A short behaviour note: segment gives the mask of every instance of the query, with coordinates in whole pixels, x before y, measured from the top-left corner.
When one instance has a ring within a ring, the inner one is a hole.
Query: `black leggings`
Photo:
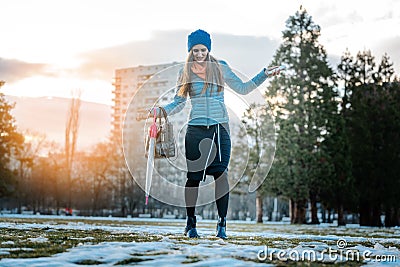
[[[225,218],[227,214],[229,198],[229,185],[228,181],[227,172],[218,173],[214,174],[215,186],[215,195],[217,208],[219,217]],[[197,200],[198,194],[198,188],[201,181],[198,180],[187,179],[185,186],[185,197],[187,216],[190,217],[195,217],[195,208]]]

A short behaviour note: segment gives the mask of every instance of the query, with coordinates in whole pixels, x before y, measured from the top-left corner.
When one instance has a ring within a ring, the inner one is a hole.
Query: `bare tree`
[[[65,147],[66,169],[66,177],[67,183],[68,201],[67,206],[70,208],[72,204],[71,201],[72,179],[72,172],[77,140],[78,138],[79,122],[81,101],[80,97],[82,92],[78,91],[72,92],[72,96],[67,116],[66,126],[65,133]]]
[[[19,178],[17,194],[18,208],[18,213],[21,213],[21,209],[23,204],[33,204],[34,194],[35,182],[32,178],[32,170],[35,164],[35,160],[39,158],[39,155],[46,145],[46,138],[45,134],[35,131],[31,130],[27,130],[23,132],[24,138],[24,143],[19,149],[15,151],[15,156]]]

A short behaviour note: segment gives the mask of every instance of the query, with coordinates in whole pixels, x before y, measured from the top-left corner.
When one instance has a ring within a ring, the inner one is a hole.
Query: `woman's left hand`
[[[281,66],[272,66],[274,67],[269,67],[269,68],[265,70],[265,74],[269,76],[269,77],[279,75],[280,73],[280,69],[279,67]]]

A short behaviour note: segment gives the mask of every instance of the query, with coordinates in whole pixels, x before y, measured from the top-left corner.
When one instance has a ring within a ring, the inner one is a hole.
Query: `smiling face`
[[[201,44],[196,44],[198,45],[193,46],[192,50],[193,54],[193,60],[199,63],[203,63],[206,59],[209,51],[208,51],[207,47]]]

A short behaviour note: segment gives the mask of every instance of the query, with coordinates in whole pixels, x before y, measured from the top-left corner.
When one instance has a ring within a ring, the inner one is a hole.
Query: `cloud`
[[[140,65],[146,65],[159,64],[173,62],[182,62],[186,59],[187,51],[187,36],[191,32],[180,30],[173,31],[159,31],[153,32],[152,36],[149,40],[132,42],[121,45],[101,49],[80,55],[84,62],[78,70],[80,74],[88,78],[110,79],[113,75],[115,69],[133,67]],[[232,67],[245,74],[251,75],[268,65],[280,43],[276,40],[273,40],[266,37],[240,36],[216,33],[211,32],[212,38],[212,46],[211,53],[217,58],[226,60]]]
[[[171,31],[173,32],[155,32],[150,39],[142,41],[137,41],[115,46],[105,48],[85,53],[80,55],[84,62],[79,69],[80,74],[88,78],[95,78],[110,79],[114,73],[115,69],[132,67],[140,65],[145,65],[158,64],[176,61],[184,61],[184,43],[182,46],[182,40],[185,40],[186,36],[183,32]]]
[[[43,74],[48,75],[46,71],[47,65],[39,63],[30,63],[14,59],[10,59],[0,58],[0,72],[1,76],[0,79],[4,80],[8,82],[13,82],[39,74]]]

